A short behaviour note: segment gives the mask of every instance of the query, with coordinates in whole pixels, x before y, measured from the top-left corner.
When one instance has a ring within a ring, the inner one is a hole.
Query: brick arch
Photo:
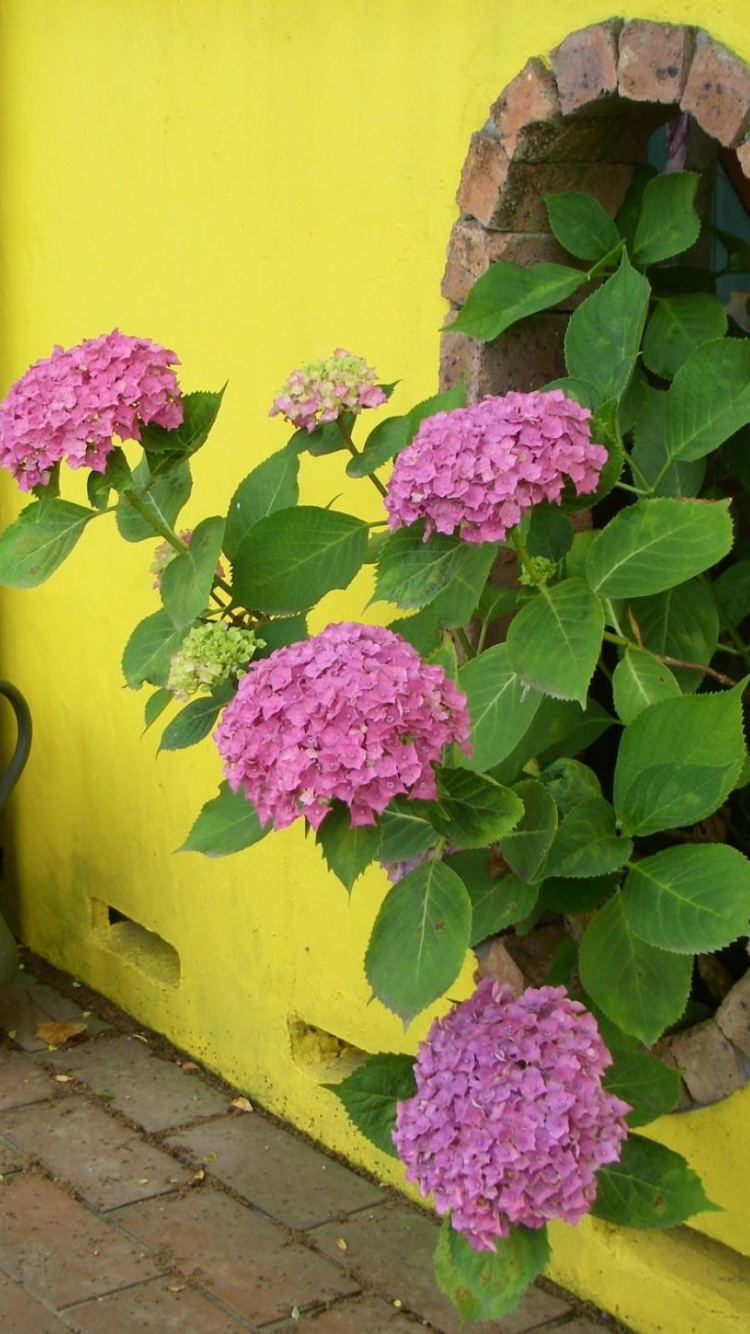
[[[741,172],[750,179],[750,67],[705,32],[676,24],[612,19],[571,34],[544,60],[533,57],[493,103],[486,126],[472,137],[457,196],[460,215],[452,230],[442,291],[451,303],[450,323],[475,279],[494,262],[571,262],[549,231],[544,195],[577,189],[596,197],[612,215],[619,207],[653,130],[685,111],[722,147],[735,150]],[[563,373],[562,344],[569,307],[531,317],[490,344],[479,344],[461,334],[447,333],[442,337],[440,375],[443,388],[464,378],[471,401],[485,394],[534,388]]]

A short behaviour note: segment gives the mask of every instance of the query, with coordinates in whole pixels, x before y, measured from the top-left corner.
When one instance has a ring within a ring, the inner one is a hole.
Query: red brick
[[[750,140],[746,140],[741,146],[737,148],[736,153],[739,163],[746,177],[750,178]]]
[[[482,133],[472,135],[469,151],[463,167],[461,180],[457,194],[457,202],[462,212],[475,218],[486,225],[490,225],[503,190],[509,167],[509,160],[500,142]]]
[[[617,35],[619,24],[616,19],[605,23],[593,25],[568,36],[550,55],[551,67],[557,83],[563,113],[567,115],[587,105],[613,95],[617,90]]]
[[[228,1117],[193,1128],[169,1138],[171,1143],[187,1149],[194,1161],[268,1215],[285,1225],[303,1229],[331,1218],[347,1214],[382,1199],[382,1191],[307,1143],[258,1115]]]
[[[453,387],[462,381],[466,387],[468,403],[476,401],[475,389],[477,380],[479,358],[481,354],[480,344],[458,332],[443,332],[440,339],[439,384],[442,391]],[[458,311],[449,311],[448,320],[454,319]]]
[[[151,1331],[155,1334],[210,1334],[239,1334],[247,1329],[215,1304],[187,1286],[178,1284],[171,1278],[140,1285],[76,1307],[67,1313],[84,1334],[135,1334],[139,1331]],[[182,1292],[169,1290],[182,1285]]]
[[[716,1015],[716,1020],[725,1037],[741,1050],[746,1057],[750,1059],[750,973],[746,973],[734,986],[721,1004]]]
[[[624,163],[591,163],[587,162],[534,164],[515,161],[510,168],[502,192],[497,198],[494,210],[486,225],[505,231],[522,232],[544,232],[548,227],[548,218],[544,197],[549,194],[578,191],[591,195],[599,201],[610,216],[614,216],[624,199],[632,178],[632,165]]]
[[[475,368],[475,377],[472,383],[472,391],[478,399],[488,394],[503,394],[510,390],[527,391],[539,388],[547,382],[565,374],[563,344],[568,318],[561,314],[542,314],[533,316],[510,328],[493,342],[480,346]]]
[[[624,23],[619,39],[618,83],[621,95],[635,101],[658,103],[678,103],[683,93],[694,48],[694,31],[688,27],[637,20]]]
[[[561,113],[560,102],[554,77],[541,60],[532,57],[521,72],[506,87],[490,110],[490,117],[504,141],[509,156],[513,156],[520,131],[532,126],[559,118]]]
[[[83,1082],[96,1094],[108,1094],[108,1104],[150,1132],[167,1130],[198,1118],[215,1116],[227,1110],[227,1098],[193,1075],[184,1072],[177,1065],[156,1057],[148,1046],[129,1036],[122,1035],[112,1038],[104,1038],[35,1058],[49,1068],[72,1075]]]
[[[0,1111],[3,1110],[49,1099],[59,1090],[59,1086],[25,1056],[5,1049],[0,1049]]]
[[[443,1334],[459,1334],[461,1323],[459,1315],[438,1289],[434,1275],[433,1255],[438,1233],[437,1225],[430,1216],[399,1206],[382,1206],[353,1216],[338,1224],[317,1228],[309,1235],[325,1253],[340,1258],[365,1286],[377,1288],[391,1300],[400,1299],[408,1310],[427,1320]],[[502,1321],[502,1334],[522,1334],[570,1312],[570,1306],[534,1287],[524,1298],[518,1309]],[[497,1322],[472,1324],[472,1334],[498,1334]],[[336,1245],[342,1238],[348,1249],[344,1253]]]
[[[43,1306],[4,1274],[0,1273],[0,1334],[62,1334],[65,1328],[55,1315],[46,1310]]]
[[[48,1105],[31,1107],[8,1114],[3,1121],[4,1134],[22,1150],[36,1156],[48,1171],[71,1185],[96,1207],[107,1209],[174,1190],[175,1183],[185,1183],[190,1173],[168,1155],[152,1147],[101,1109],[74,1096]]]
[[[704,33],[699,33],[695,53],[686,86],[680,104],[683,110],[693,115],[705,131],[725,146],[733,146],[741,142],[750,123],[750,70],[747,65],[725,47],[715,42]]]
[[[491,264],[500,261],[524,265],[541,262],[570,263],[570,257],[549,232],[503,232],[489,231],[477,222],[466,219],[459,219],[452,230],[448,253],[448,260],[442,286],[442,295],[459,305],[464,301],[469,289],[476,280]]]
[[[240,1316],[260,1325],[291,1316],[292,1308],[306,1309],[358,1292],[358,1284],[340,1268],[299,1243],[289,1242],[282,1230],[260,1214],[213,1190],[200,1187],[183,1196],[151,1201],[126,1208],[111,1216],[147,1246],[155,1247],[192,1283],[198,1283]]]
[[[161,1268],[137,1246],[71,1198],[63,1189],[40,1177],[17,1173],[10,1177],[0,1191],[0,1252],[4,1269],[15,1280],[22,1283],[30,1293],[58,1309],[155,1277]]]
[[[274,1328],[273,1334],[420,1334],[420,1327],[397,1308],[375,1297],[364,1296],[339,1303],[327,1311],[311,1315],[299,1321],[290,1322]]]
[[[582,113],[553,122],[528,127],[513,137],[512,162],[590,162],[631,163],[642,158],[650,136],[657,127],[674,114],[672,108],[657,104],[640,106],[619,102],[619,108],[625,108],[624,114],[588,115]],[[506,139],[504,145],[510,156],[511,146]]]

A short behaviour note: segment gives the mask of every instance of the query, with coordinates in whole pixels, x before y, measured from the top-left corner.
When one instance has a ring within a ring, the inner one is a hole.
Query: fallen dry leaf
[[[183,1072],[191,1073],[199,1071],[200,1067],[197,1063],[189,1061],[180,1062]]]
[[[76,1021],[37,1021],[35,1028],[35,1037],[49,1045],[63,1045],[71,1038],[87,1031],[87,1024]]]
[[[58,1074],[54,1076],[56,1082],[65,1083],[72,1082],[73,1076],[65,1074]]]
[[[229,1105],[239,1110],[246,1112],[253,1112],[254,1108],[250,1102],[246,1097],[240,1096],[230,1101]]]
[[[185,1290],[186,1285],[181,1284],[177,1284],[168,1287],[168,1291],[171,1293],[179,1293]]]
[[[347,1242],[343,1238],[339,1238],[336,1242],[337,1248],[344,1252],[348,1250]]]
[[[191,1184],[198,1184],[205,1180],[206,1175],[204,1169],[200,1169],[194,1173],[191,1179]]]

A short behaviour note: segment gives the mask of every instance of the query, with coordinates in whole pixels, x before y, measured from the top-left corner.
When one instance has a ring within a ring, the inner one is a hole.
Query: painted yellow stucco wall
[[[397,410],[435,390],[441,302],[439,286],[459,175],[471,132],[483,125],[489,104],[531,55],[546,53],[569,32],[616,12],[610,0],[359,0],[36,0],[0,0],[0,392],[56,342],[68,344],[117,326],[177,349],[185,389],[229,385],[213,443],[196,459],[194,497],[183,514],[186,524],[225,508],[238,479],[286,439],[284,426],[266,416],[272,394],[294,365],[344,345],[368,358],[385,380],[402,379],[393,401]],[[0,600],[0,670],[25,691],[36,721],[34,753],[6,820],[6,910],[31,947],[100,990],[280,1115],[394,1182],[399,1170],[364,1144],[319,1082],[331,1074],[311,1041],[291,1042],[309,1024],[363,1049],[412,1050],[433,1015],[425,1014],[405,1036],[398,1020],[369,998],[360,959],[387,883],[370,871],[348,901],[298,827],[228,861],[172,854],[221,777],[212,745],[156,757],[156,733],[141,738],[143,696],[122,688],[119,662],[131,625],[157,607],[148,572],[152,544],[125,546],[98,520],[51,583],[31,593],[4,591]],[[730,1211],[705,1224],[715,1243],[691,1232],[644,1242],[594,1226],[559,1230],[553,1273],[644,1331],[717,1334],[749,1327],[748,1263],[724,1248],[738,1244],[738,1207],[748,1184],[728,1150],[749,1099],[742,1093],[721,1109],[727,1152],[707,1135],[666,1127],[665,1138],[709,1163],[710,1190]],[[694,23],[750,59],[747,0],[656,0],[629,7],[626,16]],[[170,985],[169,965],[140,968],[106,931],[106,904],[166,941],[180,956],[180,986]],[[307,461],[303,499],[321,505],[342,492],[342,506],[370,518],[380,513],[365,483],[341,482],[336,459]],[[346,596],[330,596],[315,622],[361,614],[371,591],[365,575]],[[20,506],[12,486],[0,491],[3,522]],[[469,992],[469,961],[451,995]],[[66,495],[75,500],[81,480],[71,476]],[[680,1274],[681,1306],[669,1291]]]

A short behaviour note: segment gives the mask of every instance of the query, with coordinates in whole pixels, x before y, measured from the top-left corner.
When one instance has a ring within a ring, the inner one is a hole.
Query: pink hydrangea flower
[[[351,623],[332,624],[315,637],[274,651],[267,659],[251,664],[214,734],[229,785],[235,791],[242,789],[262,820],[281,830],[303,815],[316,830],[328,812],[330,802],[336,798],[349,806],[351,826],[371,824],[397,794],[434,800],[436,788],[432,765],[452,741],[468,751],[469,720],[464,696],[438,666],[424,665],[415,649],[390,630]]]
[[[321,423],[333,422],[345,411],[358,413],[364,408],[374,408],[386,402],[386,394],[377,386],[377,374],[363,359],[338,348],[328,359],[315,361],[293,371],[275,397],[269,415],[282,415],[296,427],[311,432]]]
[[[438,1213],[451,1213],[452,1226],[464,1235],[474,1250],[493,1250],[495,1238],[507,1236],[511,1224],[537,1229],[556,1218],[575,1225],[595,1200],[597,1168],[618,1160],[627,1131],[624,1117],[630,1106],[602,1088],[602,1074],[613,1061],[602,1041],[594,1018],[581,1004],[568,998],[563,987],[529,989],[516,999],[510,987],[485,978],[471,998],[434,1023],[419,1049],[415,1069],[417,1095],[398,1105],[393,1141],[407,1168],[406,1179],[417,1184],[423,1195],[432,1194]]]
[[[65,459],[71,468],[87,467],[102,473],[114,444],[113,438],[140,440],[140,424],[153,422],[169,430],[181,425],[183,418],[180,390],[172,365],[180,363],[174,353],[146,339],[129,337],[116,330],[65,350],[57,345],[50,357],[36,362],[12,387],[0,406],[0,465],[9,469],[23,492],[48,482],[53,466]]]
[[[473,544],[501,541],[531,507],[543,501],[559,502],[566,478],[570,479],[579,495],[593,492],[608,454],[605,448],[592,442],[588,422],[591,412],[566,397],[561,390],[488,396],[475,405],[435,414],[422,422],[413,440],[396,458],[385,501],[391,530],[425,519],[425,541],[432,532],[458,536]]]

